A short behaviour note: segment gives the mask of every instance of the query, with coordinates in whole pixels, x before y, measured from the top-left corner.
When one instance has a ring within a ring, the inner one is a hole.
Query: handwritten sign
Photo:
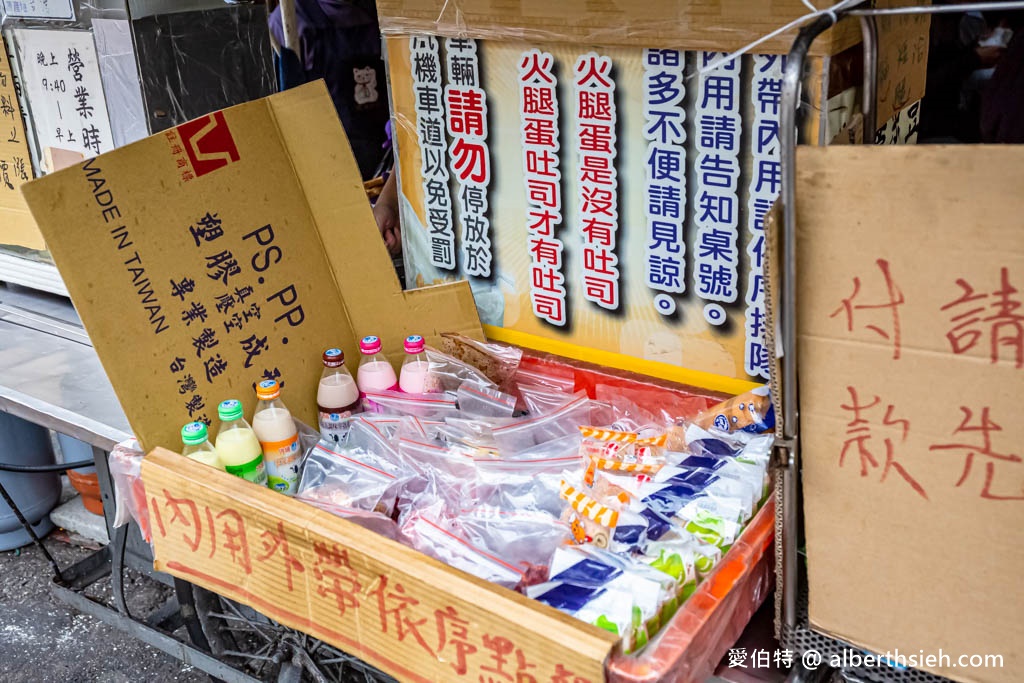
[[[453,328],[481,337],[468,286],[462,285],[408,295],[401,291],[376,228],[344,135],[321,84],[202,117],[25,186],[25,195],[136,435],[144,447],[178,447],[180,425],[193,420],[215,422],[220,400],[241,399],[250,412],[255,402],[254,384],[269,377],[282,382],[283,398],[296,418],[316,425],[316,388],[322,369],[323,348],[343,347],[351,364],[357,360],[356,339],[371,333],[381,336],[390,352],[402,353],[398,340],[414,332],[430,338]],[[288,137],[284,121],[305,136]],[[329,227],[331,243],[319,232]]]
[[[49,19],[75,20],[74,4],[72,0],[3,0],[3,9],[5,14],[10,17],[17,17]]]
[[[991,652],[1005,656],[1005,668],[971,670],[971,681],[1011,681],[1024,663],[1024,637],[1019,618],[1019,574],[1024,557],[1024,431],[1016,411],[1024,390],[1024,244],[1018,225],[1024,204],[1016,190],[1024,180],[1024,154],[1016,148],[873,148],[843,146],[821,150],[798,150],[799,362],[804,491],[812,624],[875,651]],[[956,678],[956,669],[932,671]]]
[[[26,135],[20,100],[20,84],[16,79],[4,43],[0,40],[0,217],[0,243],[16,245],[39,249],[43,247],[42,239],[35,227],[20,192],[20,187],[34,176]]]
[[[321,639],[405,681],[518,681],[524,683],[597,683],[603,680],[604,661],[617,637],[570,618],[536,602],[453,569],[375,533],[323,511],[159,449],[145,458],[143,469],[157,568],[250,606],[281,623]]]
[[[92,33],[84,31],[19,29],[13,31],[23,71],[23,78],[34,129],[40,147],[74,151],[88,158],[113,149],[113,142]]]

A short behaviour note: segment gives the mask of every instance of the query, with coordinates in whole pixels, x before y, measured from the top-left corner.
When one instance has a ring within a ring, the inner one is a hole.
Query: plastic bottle
[[[323,438],[339,442],[344,438],[348,430],[348,417],[360,410],[360,393],[355,381],[344,364],[344,352],[337,348],[332,348],[324,351],[322,358],[324,367],[317,391],[317,400],[319,416],[319,427]]]
[[[301,452],[298,433],[295,423],[289,411],[280,398],[280,386],[276,380],[263,380],[257,386],[258,404],[254,412],[252,428],[261,444],[267,475],[268,487],[286,495],[295,495],[299,483]]]
[[[421,335],[410,335],[405,339],[404,346],[406,354],[401,370],[399,385],[402,392],[420,394],[425,392],[425,387],[429,369],[429,363],[425,354],[425,341]]]
[[[360,395],[364,400],[364,406],[367,410],[374,411],[377,407],[374,402],[365,400],[365,392],[371,391],[394,390],[398,389],[398,381],[394,370],[391,364],[381,352],[382,345],[379,337],[370,335],[363,338],[359,345],[362,356],[360,362],[357,373],[357,385],[360,391]]]
[[[218,409],[218,415],[221,421],[215,444],[218,457],[228,473],[260,485],[266,485],[267,478],[261,446],[255,433],[243,417],[243,407],[240,401],[233,399],[220,402]]]
[[[191,459],[219,469],[224,470],[215,448],[208,440],[208,428],[203,422],[192,422],[183,426],[181,430],[181,436],[184,448],[181,454]]]

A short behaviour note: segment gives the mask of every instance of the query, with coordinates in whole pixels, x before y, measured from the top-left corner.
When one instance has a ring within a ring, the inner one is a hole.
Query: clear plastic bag
[[[373,431],[357,421],[352,426],[347,443],[342,445],[326,440],[320,442],[306,455],[305,464],[296,497],[315,504],[322,503],[348,508],[378,512],[387,515],[392,514],[398,494],[412,475],[411,471],[398,464],[398,457],[389,454],[390,446],[385,440],[377,438]]]
[[[490,379],[478,369],[460,360],[428,346],[425,351],[429,365],[425,386],[427,392],[432,393],[448,391],[456,392],[464,382],[469,382],[473,385],[497,387]]]
[[[609,402],[618,412],[617,419],[630,419],[640,426],[652,425],[662,430],[676,422],[692,419],[707,408],[708,400],[703,397],[683,395],[676,391],[656,386],[622,386],[617,384],[597,383],[594,390],[595,400]]]
[[[136,439],[132,438],[117,444],[110,453],[108,460],[108,466],[114,482],[115,496],[115,512],[114,527],[120,527],[134,520],[138,525],[145,541],[151,542],[146,492],[141,476],[141,464],[144,454]]]
[[[536,363],[528,365],[520,365],[516,375],[516,383],[520,388],[524,385],[543,387],[549,390],[563,394],[573,394],[575,389],[575,372],[567,366]]]
[[[495,389],[484,387],[474,386],[467,382],[462,384],[459,388],[456,395],[459,410],[466,415],[479,417],[498,418],[511,418],[514,412],[516,403],[515,397]]]
[[[396,391],[383,390],[365,392],[364,407],[367,412],[385,415],[407,415],[427,419],[442,419],[448,416],[455,416],[460,414],[455,399],[441,393],[419,394],[412,394]]]
[[[478,459],[476,463],[478,482],[476,494],[480,503],[489,505],[521,510],[538,510],[558,517],[565,505],[560,495],[560,485],[563,470],[570,468],[578,462],[574,452],[568,454],[532,459]]]
[[[461,536],[459,530],[453,526],[453,520],[446,512],[446,506],[442,500],[436,500],[430,505],[415,505],[401,522],[401,532],[412,547],[451,566],[493,583],[511,589],[517,588],[524,580],[526,573],[514,565],[503,560],[482,548],[476,546]]]
[[[486,550],[507,563],[520,569],[524,573],[523,584],[528,585],[538,583],[547,579],[550,563],[555,550],[571,540],[570,528],[555,516],[536,510],[525,510],[501,506],[477,505],[460,511],[453,525],[461,531],[461,535],[475,546]]]
[[[451,356],[474,367],[487,377],[503,392],[508,393],[513,389],[514,381],[522,356],[522,349],[495,343],[481,342],[457,333],[442,333],[442,351]]]
[[[392,518],[379,512],[365,510],[338,505],[324,500],[316,499],[305,500],[312,505],[392,540],[405,543],[405,538],[401,533],[397,524]]]
[[[593,402],[585,398],[579,398],[546,415],[524,419],[493,429],[494,438],[499,451],[503,455],[519,453],[540,444],[573,434],[578,434],[579,425],[591,424]]]
[[[566,392],[553,388],[535,384],[519,384],[519,394],[524,406],[524,410],[531,416],[538,416],[548,414],[573,401],[587,396],[585,390],[574,393]]]
[[[436,477],[438,486],[447,487],[463,492],[472,487],[476,479],[476,468],[473,450],[459,445],[447,444],[438,440],[419,439],[403,437],[398,440],[398,452],[402,460],[424,477]]]

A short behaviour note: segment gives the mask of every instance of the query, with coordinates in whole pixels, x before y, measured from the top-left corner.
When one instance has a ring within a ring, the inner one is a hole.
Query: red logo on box
[[[182,143],[196,177],[202,176],[239,160],[240,156],[222,112],[217,112],[177,126]]]

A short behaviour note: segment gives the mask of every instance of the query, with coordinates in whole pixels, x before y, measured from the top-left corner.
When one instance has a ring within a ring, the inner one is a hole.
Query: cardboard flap
[[[368,206],[344,132],[323,83],[316,83],[197,119],[25,185],[23,192],[135,432],[144,447],[179,445],[178,428],[191,419],[215,419],[218,402],[235,397],[253,408],[255,382],[270,376],[284,381],[282,397],[295,416],[308,424],[316,424],[315,395],[324,347],[343,347],[354,370],[359,336],[374,333],[399,350],[403,336],[428,328],[480,330],[467,286],[448,288],[426,307],[398,306],[393,302],[404,301]],[[391,280],[390,298],[358,286],[358,272],[372,280]]]
[[[1024,209],[1024,148],[1017,146],[844,147],[798,148],[797,218],[800,415],[811,622],[815,627],[875,652],[947,653],[950,658],[908,664],[961,681],[1013,681],[1024,666],[1019,570],[1024,564],[1024,429],[1018,406],[1024,393],[1024,233],[1019,226]],[[956,664],[958,655],[1001,655],[1002,666],[972,667]]]
[[[462,282],[403,292],[382,239],[369,236],[366,225],[375,226],[374,219],[359,175],[351,176],[348,171],[355,163],[334,110],[313,106],[323,97],[324,85],[320,82],[296,90],[292,98],[269,100],[284,143],[290,151],[292,164],[299,179],[339,290],[344,294],[347,314],[359,336],[375,334],[385,340],[385,352],[399,359],[402,353],[401,339],[412,331],[437,344],[441,332],[457,331],[481,340],[483,336],[469,283]],[[322,130],[321,145],[309,145],[309,130]],[[391,315],[381,316],[382,308],[390,311]],[[345,351],[355,355],[357,347]],[[331,135],[339,139],[330,143]]]
[[[502,672],[525,671],[536,680],[602,681],[605,661],[618,639],[614,634],[575,619],[552,608],[452,568],[348,520],[158,448],[141,463],[154,546],[155,567],[257,609],[278,622],[322,639],[404,681],[487,681],[499,665]]]

